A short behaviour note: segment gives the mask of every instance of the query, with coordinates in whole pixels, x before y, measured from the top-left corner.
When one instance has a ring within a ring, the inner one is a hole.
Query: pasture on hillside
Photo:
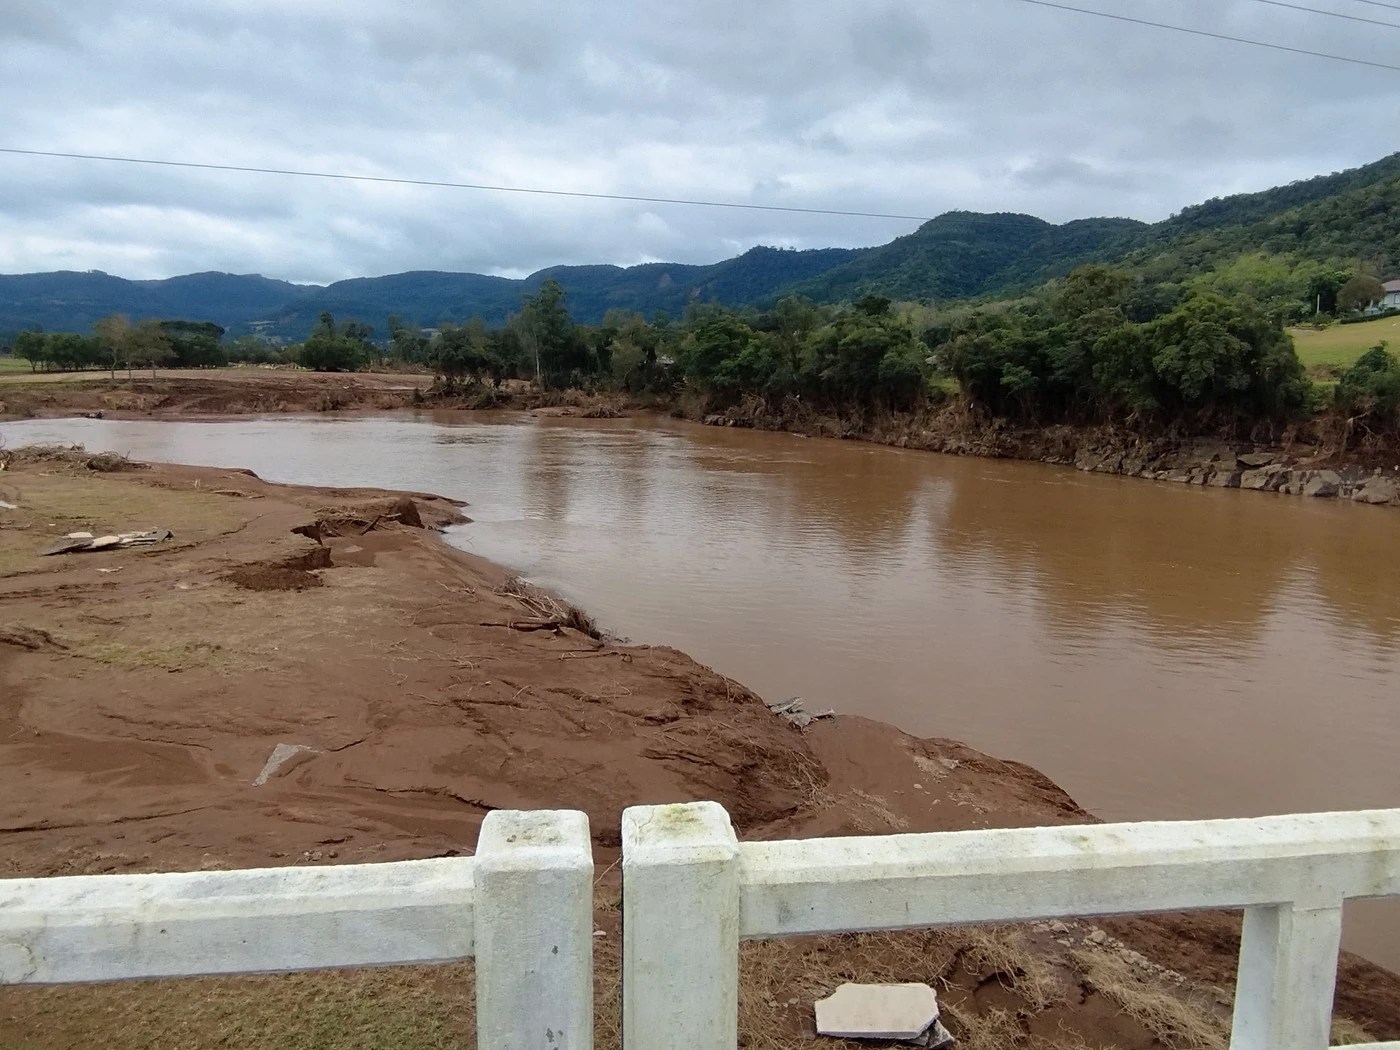
[[[1288,330],[1293,339],[1298,356],[1312,378],[1334,377],[1351,366],[1367,350],[1383,341],[1387,342],[1392,350],[1400,349],[1400,315],[1357,324],[1333,325],[1323,329],[1292,328]]]

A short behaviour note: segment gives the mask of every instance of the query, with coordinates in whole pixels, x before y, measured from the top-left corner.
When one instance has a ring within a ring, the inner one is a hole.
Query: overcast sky
[[[1057,222],[1095,214],[1158,220],[1192,202],[1368,163],[1400,148],[1400,74],[1184,35],[1005,0],[696,0],[690,3],[418,0],[12,0],[0,21],[0,146],[548,188],[933,216],[949,209],[1029,212]],[[0,155],[0,272],[90,268],[141,279],[201,270],[255,272],[307,283],[420,268],[518,275],[560,262],[715,261],[759,244],[807,247],[880,244],[917,227],[916,222],[690,208],[207,172]],[[1400,65],[1400,31],[1299,12],[1252,0],[1064,0],[1079,6]],[[1400,12],[1355,0],[1295,0],[1302,5],[1400,24]]]

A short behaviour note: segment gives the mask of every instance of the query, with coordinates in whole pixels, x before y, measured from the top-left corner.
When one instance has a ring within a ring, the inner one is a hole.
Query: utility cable
[[[270,174],[345,181],[539,195],[604,200],[818,215],[927,222],[936,217],[835,209],[826,209],[614,194],[420,179],[234,165],[186,161],[26,149],[0,146],[0,154],[109,162],[241,173]],[[956,215],[959,221],[1001,226],[996,219],[975,213],[959,215],[956,211],[948,214]]]
[[[1295,54],[1400,72],[1400,65],[1391,64],[1315,51],[1192,28],[1078,7],[1046,0],[1016,0],[1020,2],[1042,7],[1088,15],[1188,34]]]
[[[1255,2],[1272,6],[1282,8],[1376,26],[1400,29],[1400,24],[1361,17],[1338,12],[1323,10],[1287,2],[1283,0],[1252,0]]]
[[[1,154],[70,159],[229,172],[267,174],[358,182],[603,200],[818,215],[900,220],[926,222],[933,217],[849,210],[813,208],[631,195],[393,177],[185,161],[0,147]]]
[[[1400,11],[1400,5],[1389,3],[1381,2],[1381,0],[1354,0],[1354,2],[1362,3],[1377,7]]]

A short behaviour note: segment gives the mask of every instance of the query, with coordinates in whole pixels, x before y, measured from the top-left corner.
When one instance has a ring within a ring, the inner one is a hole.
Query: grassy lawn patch
[[[1400,348],[1400,317],[1389,317],[1359,324],[1334,325],[1322,330],[1299,328],[1290,329],[1298,355],[1310,375],[1319,378],[1340,373],[1348,368],[1367,350],[1385,340],[1393,348]]]

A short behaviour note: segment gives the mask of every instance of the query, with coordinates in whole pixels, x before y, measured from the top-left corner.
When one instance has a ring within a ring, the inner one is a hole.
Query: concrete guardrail
[[[142,875],[83,876],[0,881],[0,984],[53,984],[447,962],[476,958],[478,1045],[483,1048],[585,1048],[592,1043],[592,858],[587,817],[580,812],[492,812],[484,820],[475,857],[381,864]]]
[[[623,814],[623,1031],[627,1050],[732,1050],[737,1044],[738,945],[741,939],[1188,910],[1244,909],[1245,917],[1231,1050],[1326,1050],[1345,899],[1400,896],[1400,810],[1205,821],[998,830],[740,844],[724,809],[713,803],[631,808]],[[0,984],[47,984],[448,962],[475,958],[479,1048],[589,1050],[592,1044],[592,861],[587,818],[579,812],[488,814],[475,857],[354,866],[0,880]]]
[[[683,1046],[697,1050],[733,1050],[737,1042],[738,941],[802,935],[1205,909],[1246,910],[1232,1032],[1232,1050],[1326,1050],[1329,1036],[1344,900],[1400,895],[1400,810],[1203,821],[1013,829],[739,844],[723,807],[700,804],[629,808],[623,815],[624,931],[623,1031],[627,1050]]]

